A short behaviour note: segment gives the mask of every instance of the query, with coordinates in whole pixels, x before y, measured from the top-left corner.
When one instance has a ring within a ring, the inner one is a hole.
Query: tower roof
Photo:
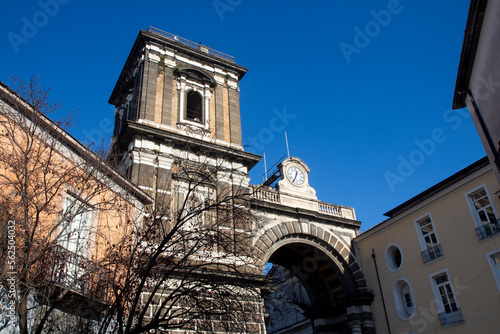
[[[200,43],[196,43],[175,35],[150,26],[147,30],[140,30],[138,35],[115,86],[108,102],[114,105],[120,100],[120,95],[127,91],[125,87],[128,81],[132,76],[137,65],[137,61],[147,45],[154,45],[160,49],[167,50],[184,55],[219,68],[232,72],[237,76],[239,81],[244,76],[248,69],[235,63],[235,58],[231,56],[211,48]]]

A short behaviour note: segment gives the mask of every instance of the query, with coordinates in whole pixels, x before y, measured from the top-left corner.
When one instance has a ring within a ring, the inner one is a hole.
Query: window
[[[203,100],[201,94],[193,90],[187,91],[186,100],[186,119],[197,122],[203,123],[203,106],[202,102]]]
[[[190,186],[184,183],[179,183],[175,188],[174,200],[173,204],[176,211],[175,214],[176,220],[179,219],[176,224],[181,223],[182,225],[181,230],[192,231],[201,228],[208,210],[206,206],[206,201],[209,197],[209,191],[206,187],[199,186],[195,189],[189,189]]]
[[[182,220],[186,219],[186,227],[200,226],[205,220],[205,216],[209,219],[210,204],[211,195],[215,190],[215,180],[210,173],[200,170],[188,167],[184,167],[181,171],[175,173],[171,176],[175,182],[173,193],[173,206],[176,212],[173,212]]]
[[[397,245],[393,244],[390,244],[386,249],[385,254],[385,258],[386,264],[389,270],[393,272],[394,272],[398,271],[401,267],[403,262],[403,257],[402,253],[400,249]]]
[[[468,203],[475,222],[477,235],[480,241],[481,240],[488,238],[500,233],[500,228],[495,211],[485,186],[481,186],[481,187],[469,193],[468,196],[469,201]]]
[[[428,215],[423,218],[416,221],[416,226],[422,251],[422,258],[424,263],[428,262],[443,256],[443,252],[440,244],[439,244],[437,235],[435,231],[433,223],[430,215]]]
[[[500,292],[500,250],[496,250],[487,254],[486,255],[489,264],[494,278],[496,283],[499,290]]]
[[[408,288],[405,289],[408,290],[403,292],[403,296],[405,301],[405,306],[408,310],[409,309],[413,308],[413,303],[411,297],[411,295]]]
[[[87,252],[91,225],[92,221],[93,211],[91,207],[85,204],[71,195],[67,194],[65,201],[64,212],[64,220],[61,224],[61,231],[59,241],[59,245],[71,252],[86,258]]]
[[[398,279],[393,285],[392,289],[394,305],[396,310],[397,315],[403,320],[409,320],[415,313],[415,307],[409,282],[405,279]]]
[[[67,194],[65,199],[63,215],[63,220],[60,226],[60,231],[57,252],[53,255],[57,266],[54,279],[60,284],[71,287],[73,289],[85,290],[88,283],[81,279],[92,263],[87,259],[88,255],[90,232],[94,215],[93,209],[91,206],[84,203],[75,197]]]
[[[493,255],[491,255],[491,258],[494,265],[495,270],[498,271],[500,268],[500,253],[496,253]]]
[[[402,257],[401,252],[398,248],[394,249],[394,250],[392,255],[395,266],[399,268],[401,266],[402,262]]]
[[[179,71],[177,81],[177,87],[179,99],[178,119],[179,123],[177,125],[179,129],[188,131],[192,134],[192,131],[209,131],[210,103],[212,92],[215,82],[213,78],[206,74],[194,69],[184,68]]]
[[[453,288],[450,282],[448,277],[448,273],[446,271],[432,276],[433,291],[437,300],[437,304],[439,312],[439,318],[442,326],[444,326],[456,323],[463,322],[462,314],[457,302]]]
[[[175,194],[175,207],[177,215],[179,213],[177,212],[184,209],[185,202],[185,198],[186,194],[185,193],[180,191],[176,191]]]

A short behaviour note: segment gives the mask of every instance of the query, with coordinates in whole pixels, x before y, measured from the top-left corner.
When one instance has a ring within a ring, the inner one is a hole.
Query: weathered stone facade
[[[374,328],[370,306],[372,300],[350,247],[350,241],[358,234],[360,222],[356,220],[354,209],[321,202],[317,200],[314,189],[308,183],[309,168],[298,158],[289,158],[282,162],[276,176],[281,178],[274,189],[268,185],[252,186],[247,172],[260,160],[260,156],[243,151],[238,84],[248,69],[236,64],[233,58],[204,46],[155,29],[140,32],[114,89],[109,102],[116,107],[116,118],[113,142],[113,153],[120,171],[155,199],[159,193],[168,196],[175,203],[174,198],[184,189],[178,170],[189,168],[211,173],[214,179],[214,191],[249,195],[250,202],[233,201],[228,205],[251,205],[254,215],[253,221],[227,224],[219,227],[234,239],[235,247],[250,259],[247,273],[262,277],[267,263],[271,262],[292,271],[308,291],[311,304],[304,316],[315,321],[314,327],[317,333],[372,333]],[[265,333],[263,302],[262,298],[252,302],[254,313],[246,332]],[[291,179],[287,172],[292,165],[296,175]],[[300,172],[300,182],[296,180]]]
[[[289,302],[296,305],[296,315],[287,314],[287,320],[279,319],[279,325],[269,324],[270,333],[310,333],[314,325],[314,333],[374,333],[374,325],[370,305],[373,297],[367,289],[363,274],[351,249],[351,240],[358,235],[360,224],[355,218],[355,213],[353,208],[325,203],[317,200],[314,189],[309,186],[307,174],[309,169],[299,158],[288,158],[280,164],[278,172],[281,176],[276,188],[256,188],[254,207],[259,219],[260,224],[256,234],[255,248],[259,266],[263,271],[267,263],[271,263],[280,268],[279,272],[288,271],[288,275],[282,283],[277,283],[276,290],[280,299],[283,290],[292,295],[299,295],[301,290],[306,291],[308,295],[305,303],[299,299],[293,299]],[[294,166],[304,171],[304,182],[298,186],[291,182],[297,178],[289,177],[287,170]],[[278,297],[271,294],[267,299],[267,304],[275,305]],[[279,313],[269,308],[270,321],[279,317]]]

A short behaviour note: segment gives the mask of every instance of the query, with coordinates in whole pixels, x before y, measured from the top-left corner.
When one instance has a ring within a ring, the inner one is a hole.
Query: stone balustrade
[[[319,212],[324,213],[330,215],[342,217],[342,212],[340,206],[335,205],[327,203],[322,202],[318,202],[318,206]]]
[[[274,203],[281,203],[280,196],[279,192],[271,188],[267,188],[261,187],[252,186],[253,189],[252,194],[252,198],[262,201],[264,201]]]
[[[316,201],[317,207],[318,212],[324,214],[343,218],[350,219],[355,219],[354,209],[353,208],[341,206],[320,201]],[[279,204],[283,204],[281,200],[280,192],[272,188],[268,187],[264,187],[251,185],[252,191],[251,197],[256,200],[266,202],[274,203]]]

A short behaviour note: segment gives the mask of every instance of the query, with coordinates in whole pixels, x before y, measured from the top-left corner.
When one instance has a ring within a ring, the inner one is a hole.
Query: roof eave
[[[470,175],[480,169],[488,165],[489,161],[487,157],[483,157],[483,158],[454,174],[442,181],[424,191],[405,202],[393,209],[385,213],[383,215],[392,218],[402,213],[420,203],[439,192],[446,188]]]
[[[464,36],[461,54],[459,64],[456,83],[455,87],[452,108],[457,109],[462,108],[466,106],[466,98],[472,72],[481,30],[486,7],[488,0],[471,0],[468,15]]]

